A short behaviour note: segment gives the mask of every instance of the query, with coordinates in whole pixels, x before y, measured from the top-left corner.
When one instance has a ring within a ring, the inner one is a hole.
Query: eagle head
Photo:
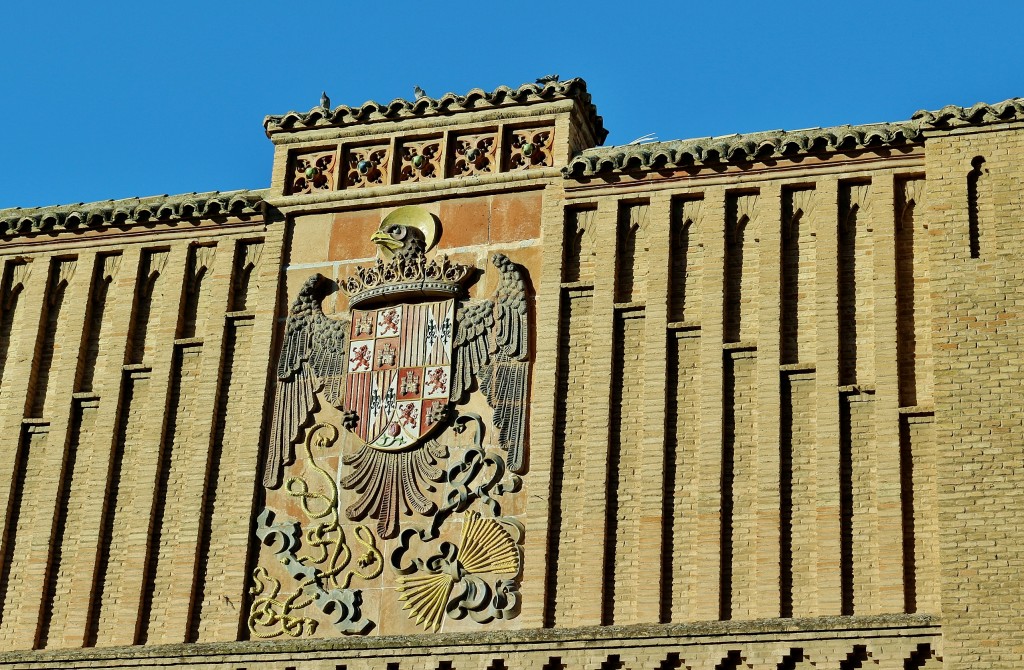
[[[371,241],[378,246],[382,256],[386,258],[398,257],[407,260],[424,254],[426,250],[426,244],[423,232],[415,227],[396,223],[387,225],[379,230],[371,237]]]

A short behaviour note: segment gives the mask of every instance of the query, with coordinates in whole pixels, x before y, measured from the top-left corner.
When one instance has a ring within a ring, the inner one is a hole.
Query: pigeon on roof
[[[550,83],[557,83],[560,78],[558,74],[548,74],[537,79],[536,82],[537,84],[544,85]]]
[[[427,97],[426,92],[422,88],[417,85],[414,85],[414,95],[416,100],[418,100]]]
[[[331,109],[331,102],[329,97],[324,90],[321,96],[320,102],[320,106],[325,109]]]

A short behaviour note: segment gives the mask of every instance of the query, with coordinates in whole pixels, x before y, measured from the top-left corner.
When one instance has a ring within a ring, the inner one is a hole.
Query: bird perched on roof
[[[325,109],[331,109],[331,102],[329,97],[324,90],[321,95],[320,106]]]
[[[544,85],[550,83],[557,83],[560,78],[558,74],[551,74],[540,77],[536,81],[537,84]]]
[[[418,100],[427,97],[426,92],[422,88],[417,85],[414,85],[414,95],[416,100]]]

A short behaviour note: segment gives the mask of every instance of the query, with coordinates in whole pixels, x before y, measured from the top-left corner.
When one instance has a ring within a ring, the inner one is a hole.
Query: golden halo
[[[434,247],[438,240],[438,223],[435,217],[424,208],[412,205],[397,208],[385,217],[378,228],[378,232],[383,232],[389,225],[400,225],[417,228],[422,232],[425,242],[425,250],[428,251]]]

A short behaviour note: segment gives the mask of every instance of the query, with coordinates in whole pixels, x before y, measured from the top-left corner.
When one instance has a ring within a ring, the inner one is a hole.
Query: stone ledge
[[[875,616],[825,617],[794,619],[769,619],[746,621],[715,621],[679,624],[591,627],[513,631],[329,638],[97,648],[73,650],[0,653],[0,665],[30,664],[34,667],[61,667],[66,663],[143,662],[150,664],[203,662],[259,660],[271,656],[305,654],[315,655],[344,653],[351,656],[416,655],[418,650],[434,655],[492,652],[504,649],[518,653],[556,649],[603,647],[636,648],[671,645],[682,646],[721,644],[733,645],[784,641],[837,640],[907,637],[938,637],[941,633],[938,617],[927,615],[879,615]]]

